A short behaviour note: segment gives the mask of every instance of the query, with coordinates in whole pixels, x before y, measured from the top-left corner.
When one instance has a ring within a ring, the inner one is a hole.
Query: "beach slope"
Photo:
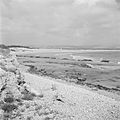
[[[50,78],[41,77],[27,73],[24,73],[26,82],[29,83],[32,88],[43,95],[42,101],[44,101],[49,109],[52,109],[56,114],[50,116],[48,117],[53,117],[60,120],[120,120],[120,102],[102,95],[100,95],[91,91],[78,87],[76,87],[72,85],[66,84],[49,79]]]

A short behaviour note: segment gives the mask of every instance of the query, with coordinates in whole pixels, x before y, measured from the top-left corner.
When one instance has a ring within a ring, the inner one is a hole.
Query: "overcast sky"
[[[35,45],[81,45],[87,46],[86,45],[106,46],[120,46],[120,7],[119,0],[2,0],[2,38],[3,42],[8,44]]]

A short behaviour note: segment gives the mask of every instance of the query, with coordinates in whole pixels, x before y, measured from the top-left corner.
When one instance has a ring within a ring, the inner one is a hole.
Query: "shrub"
[[[3,112],[10,112],[18,108],[17,105],[11,104],[5,104],[0,108],[3,108],[1,109],[5,111]]]
[[[23,94],[25,95],[21,98],[24,100],[33,100],[35,96],[34,94],[28,93],[27,94]]]
[[[4,98],[4,100],[6,103],[10,103],[14,102],[14,98],[12,97],[8,97],[10,98]]]

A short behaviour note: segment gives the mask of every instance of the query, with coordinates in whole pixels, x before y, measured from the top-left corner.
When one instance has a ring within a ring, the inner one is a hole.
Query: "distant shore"
[[[23,54],[36,53],[44,53],[48,52],[46,53],[55,52],[53,53],[57,52],[68,53],[72,52],[70,53],[80,53],[93,52],[118,52],[116,51],[120,52],[120,50],[94,50],[90,49],[86,50],[88,49],[84,50],[85,49],[81,50],[83,49],[79,50],[75,50],[69,49],[71,50],[61,49],[51,49],[37,48],[35,49],[34,47],[33,49],[27,48],[13,48],[15,47],[11,48],[13,54],[15,52],[17,54]]]

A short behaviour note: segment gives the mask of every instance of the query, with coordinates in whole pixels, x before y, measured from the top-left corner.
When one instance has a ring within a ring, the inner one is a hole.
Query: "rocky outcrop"
[[[21,72],[19,68],[19,63],[18,63],[16,58],[15,55],[11,55],[8,48],[5,47],[3,51],[2,49],[4,48],[0,48],[1,49],[0,64],[0,120],[9,120],[14,119],[16,120],[17,118],[20,114],[21,109],[20,108],[23,104],[25,102],[29,100],[33,100],[34,98],[39,96],[38,92],[37,94],[33,91],[32,90],[29,85],[25,82],[24,76]]]

